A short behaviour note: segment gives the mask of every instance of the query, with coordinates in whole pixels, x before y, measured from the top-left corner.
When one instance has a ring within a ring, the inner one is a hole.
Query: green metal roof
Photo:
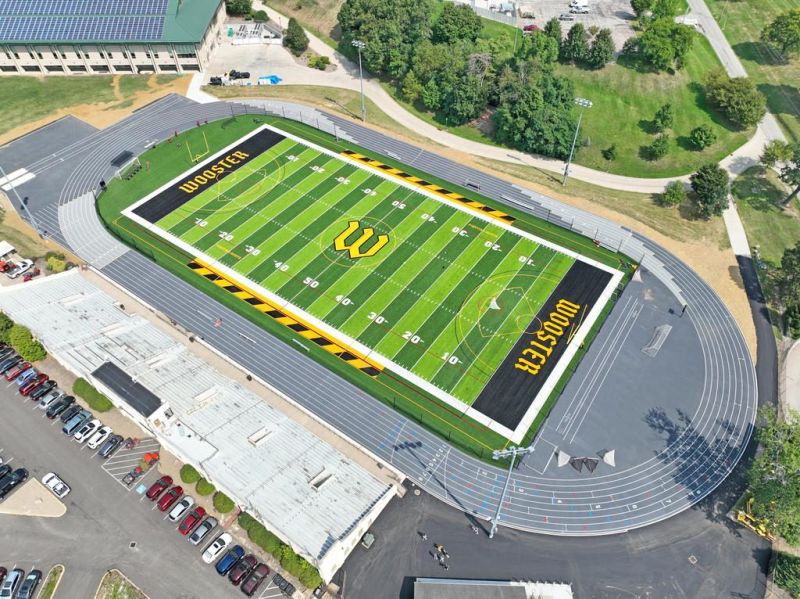
[[[224,0],[170,0],[164,22],[164,26],[161,41],[172,43],[188,42],[192,43],[201,41],[214,15]]]

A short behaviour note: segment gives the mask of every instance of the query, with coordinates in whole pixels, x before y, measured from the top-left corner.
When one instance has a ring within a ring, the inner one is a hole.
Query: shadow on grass
[[[741,58],[752,61],[760,65],[767,65],[771,66],[787,64],[786,58],[779,53],[760,41],[745,41],[732,46],[736,54]]]
[[[780,213],[783,209],[781,203],[784,197],[783,191],[766,178],[766,169],[762,166],[756,166],[751,168],[734,180],[730,190],[737,200],[746,202],[752,209],[762,212],[775,211]]]
[[[758,90],[766,96],[768,109],[774,114],[788,114],[800,118],[800,89],[795,86],[783,84],[779,85],[766,84],[757,85]]]
[[[743,130],[742,128],[728,120],[724,115],[714,108],[708,99],[705,93],[705,88],[703,84],[692,80],[687,86],[688,91],[694,95],[695,104],[698,108],[707,113],[713,122],[729,131],[735,132]]]

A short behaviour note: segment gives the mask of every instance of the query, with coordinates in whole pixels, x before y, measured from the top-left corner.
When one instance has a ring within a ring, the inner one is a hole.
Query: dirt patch
[[[11,495],[0,504],[0,513],[6,514],[49,518],[63,516],[66,512],[66,506],[50,492],[50,490],[37,480],[32,478],[16,489]]]
[[[129,115],[135,110],[159,98],[172,93],[185,95],[193,75],[187,75],[175,79],[167,83],[158,83],[155,75],[151,76],[146,90],[140,91],[127,98],[123,96],[120,90],[120,76],[115,76],[112,81],[116,102],[87,103],[73,106],[50,113],[47,117],[23,124],[8,131],[0,136],[0,144],[6,143],[62,117],[70,115],[82,120],[98,128],[104,128],[119,121]]]
[[[28,222],[21,218],[12,204],[8,196],[0,191],[0,239],[4,239],[13,245],[22,256],[31,258],[44,256],[46,252],[51,251],[65,254],[68,261],[78,264],[81,260],[63,249],[60,245],[49,239],[42,239]]]
[[[111,570],[105,574],[100,583],[97,591],[95,595],[95,599],[149,599],[146,595],[126,577],[118,570]]]

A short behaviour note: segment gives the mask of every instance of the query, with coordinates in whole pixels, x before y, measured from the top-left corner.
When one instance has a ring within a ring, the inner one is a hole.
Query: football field
[[[266,125],[129,207],[124,214],[198,258],[194,265],[266,313],[285,318],[299,335],[338,347],[374,377],[386,369],[507,436],[528,424],[559,376],[621,278],[622,274],[515,227],[510,216],[349,151],[338,154]],[[524,407],[508,410],[510,396]]]

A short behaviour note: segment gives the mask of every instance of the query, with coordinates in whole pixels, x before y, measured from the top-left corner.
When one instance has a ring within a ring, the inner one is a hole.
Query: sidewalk
[[[785,391],[784,397],[785,401],[785,406],[799,413],[800,413],[800,341],[795,341],[791,348],[787,353],[784,362],[784,370],[783,375],[784,379]]]

